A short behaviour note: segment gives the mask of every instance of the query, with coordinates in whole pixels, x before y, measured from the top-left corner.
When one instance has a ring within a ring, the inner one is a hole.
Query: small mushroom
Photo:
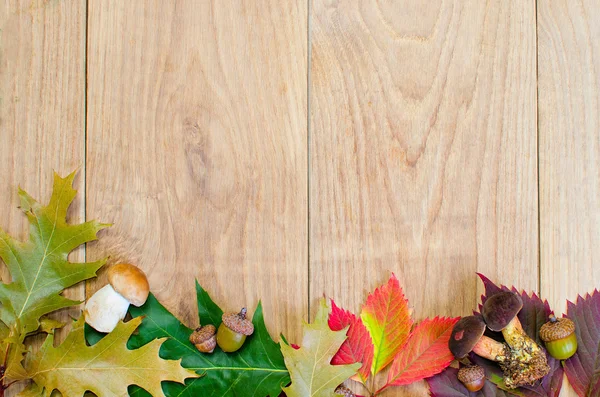
[[[490,330],[498,332],[501,331],[507,344],[514,350],[524,354],[523,360],[527,361],[531,359],[533,354],[540,351],[539,347],[525,332],[517,316],[523,306],[523,302],[520,296],[513,292],[500,292],[488,298],[483,306],[482,314],[485,322]]]
[[[484,387],[485,383],[485,370],[481,366],[477,365],[469,365],[461,368],[458,372],[457,376],[460,382],[466,387],[468,391],[472,392],[476,392],[480,390]]]
[[[534,383],[550,372],[545,352],[525,332],[517,316],[523,306],[523,302],[520,296],[513,292],[506,291],[490,296],[483,305],[482,314],[487,327],[493,331],[501,331],[506,342],[511,347],[511,360],[504,364],[503,370],[507,375],[505,382],[509,388],[513,388]]]
[[[453,328],[449,342],[449,348],[453,355],[458,359],[466,357],[471,351],[476,354],[482,357],[493,361],[502,362],[506,360],[509,354],[509,350],[507,346],[484,335],[486,325],[479,317],[473,316],[468,316],[460,319]]]
[[[126,264],[117,264],[110,267],[108,271],[109,284],[103,287],[94,294],[87,302],[84,311],[85,321],[97,331],[105,333],[111,332],[115,328],[119,321],[123,320],[131,303],[136,306],[142,306],[147,300],[149,293],[149,284],[146,276],[143,271],[134,265]]]

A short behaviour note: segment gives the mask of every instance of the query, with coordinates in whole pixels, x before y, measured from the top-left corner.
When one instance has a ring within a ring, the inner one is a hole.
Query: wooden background
[[[253,307],[262,297],[270,331],[298,338],[301,318],[306,320],[323,292],[347,308],[358,311],[367,292],[397,273],[418,319],[439,314],[466,315],[474,308],[482,288],[474,274],[481,271],[496,281],[541,293],[559,313],[567,300],[600,286],[600,8],[598,0],[258,0],[254,1],[204,0],[0,0],[0,226],[15,235],[26,236],[25,219],[17,209],[16,185],[46,200],[51,186],[53,168],[64,175],[77,167],[79,195],[71,214],[74,221],[94,218],[115,224],[99,241],[75,253],[81,259],[105,256],[134,261],[149,274],[152,289],[163,303],[191,326],[196,322],[193,278],[197,278],[225,308]],[[388,396],[421,396],[427,394],[422,384],[389,392]],[[72,289],[71,296],[88,297],[103,281]]]

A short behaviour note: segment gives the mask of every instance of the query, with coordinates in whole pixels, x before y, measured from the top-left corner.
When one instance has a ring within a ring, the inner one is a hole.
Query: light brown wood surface
[[[83,184],[85,176],[84,136],[85,44],[85,1],[47,2],[37,0],[25,1],[0,1],[0,204],[0,227],[14,236],[26,240],[28,231],[26,217],[17,208],[19,204],[16,188],[21,187],[41,202],[49,201],[52,184],[52,172],[68,173],[77,168],[81,169],[74,185],[81,191],[70,210],[70,219],[74,222],[81,222],[85,219],[84,209],[85,195]],[[53,317],[68,323],[71,316],[78,317],[80,312],[78,307],[56,313]],[[68,290],[65,295],[73,299],[84,299],[84,285],[79,285]],[[78,249],[70,258],[80,261],[84,259],[84,249]],[[11,280],[8,271],[2,267],[2,281]],[[18,392],[18,386],[8,390],[7,397]],[[34,348],[44,339],[35,337]]]
[[[535,14],[534,2],[431,1],[377,2],[336,1],[315,3],[312,14],[310,214],[311,299],[328,292],[343,306],[358,312],[368,290],[384,282],[391,272],[399,274],[417,320],[440,313],[455,316],[475,310],[481,286],[474,273],[481,272],[496,280],[535,291],[538,281],[537,228]],[[415,389],[401,389],[388,395],[414,395]]]
[[[538,7],[539,64],[538,68],[539,102],[540,205],[540,234],[541,290],[542,296],[547,297],[558,314],[566,310],[566,299],[574,301],[578,294],[582,295],[600,287],[600,44],[600,4],[594,0],[574,1],[562,0],[539,0]],[[564,391],[561,396],[577,396],[573,391]]]
[[[195,277],[224,309],[234,311],[246,305],[252,310],[262,297],[268,327],[276,336],[279,331],[295,337],[308,309],[307,216],[307,58],[307,9],[305,1],[261,2],[184,1],[170,2],[159,0],[147,2],[89,2],[88,77],[87,213],[114,224],[99,244],[87,250],[91,258],[111,254],[114,259],[131,260],[147,271],[154,294],[189,325],[198,324],[194,282]]]
[[[235,2],[227,0],[135,1],[8,0],[0,2],[0,218],[0,227],[25,239],[26,220],[16,208],[18,184],[43,201],[48,199],[53,169],[64,175],[79,167],[77,200],[71,211],[72,221],[95,218],[115,225],[96,243],[74,253],[77,259],[105,257],[137,263],[148,273],[154,294],[189,326],[196,326],[195,277],[223,308],[234,310],[263,301],[269,331],[298,340],[301,320],[307,318],[324,292],[347,310],[358,311],[367,293],[394,273],[400,278],[417,320],[434,315],[467,315],[476,305],[483,288],[474,275],[480,271],[496,281],[541,293],[561,313],[566,301],[600,286],[600,24],[600,4],[592,0],[488,0],[312,0]],[[426,396],[424,383],[388,391],[385,396]],[[103,276],[88,286],[88,296],[105,282]],[[84,297],[82,285],[69,292],[71,297]],[[79,314],[76,309],[58,314],[60,318]],[[566,387],[563,396],[575,396]]]

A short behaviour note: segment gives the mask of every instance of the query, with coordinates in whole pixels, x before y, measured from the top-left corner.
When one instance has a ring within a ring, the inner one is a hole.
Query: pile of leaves
[[[99,396],[125,395],[130,384],[137,384],[157,396],[162,395],[161,381],[183,382],[187,378],[197,377],[195,372],[181,367],[180,362],[161,358],[158,352],[166,339],[158,339],[132,350],[127,348],[128,339],[141,322],[140,317],[121,324],[99,344],[89,347],[84,340],[84,319],[77,320],[62,345],[55,347],[52,333],[60,324],[45,317],[51,312],[82,303],[62,297],[61,292],[66,288],[93,277],[104,264],[104,260],[88,263],[73,263],[68,260],[69,253],[79,246],[96,239],[96,234],[107,225],[92,221],[79,224],[67,224],[67,211],[77,192],[72,187],[75,174],[71,174],[64,179],[55,174],[53,191],[49,204],[44,207],[24,191],[19,189],[21,208],[30,222],[29,239],[24,242],[16,240],[0,229],[0,256],[10,272],[12,282],[0,284],[0,396],[14,383],[27,380],[33,380],[21,395],[26,396],[50,395],[55,390],[66,396],[81,396],[88,390]],[[27,336],[38,332],[49,333],[45,341],[37,353],[32,353],[25,344]],[[105,381],[108,373],[111,381]]]
[[[130,306],[130,311],[133,316],[143,318],[139,331],[129,339],[128,347],[132,349],[141,348],[159,338],[166,338],[159,352],[160,357],[171,360],[180,360],[183,367],[198,374],[197,378],[189,379],[183,384],[175,382],[163,382],[163,391],[166,396],[190,396],[225,397],[278,396],[284,386],[290,383],[290,375],[286,367],[279,345],[272,340],[266,328],[261,303],[257,306],[252,319],[255,329],[254,334],[249,337],[241,349],[233,353],[226,353],[218,348],[211,354],[201,353],[188,341],[193,330],[185,326],[151,294],[146,303],[141,307]],[[223,311],[200,285],[196,283],[198,314],[202,325],[213,324],[218,328],[221,323]],[[89,344],[101,343],[103,335],[88,327],[86,334]],[[132,387],[129,394],[136,397],[153,395],[137,387]]]
[[[329,327],[336,332],[347,328],[347,339],[333,358],[332,363],[336,365],[345,364],[362,363],[353,379],[363,384],[370,396],[377,396],[390,387],[407,385],[432,376],[441,372],[451,364],[453,357],[448,347],[448,343],[452,329],[458,318],[440,318],[426,319],[415,326],[411,316],[408,302],[396,277],[392,274],[387,284],[380,287],[368,296],[359,316],[340,308],[332,301],[332,311],[329,317]],[[386,379],[382,382],[375,378],[388,366]]]
[[[562,363],[548,356],[551,372],[534,386],[510,390],[503,385],[501,369],[493,362],[472,355],[469,359],[485,368],[487,379],[482,391],[470,394],[457,379],[457,366],[448,347],[451,330],[459,318],[434,317],[414,324],[406,297],[395,275],[368,296],[358,316],[340,307],[332,300],[321,299],[314,321],[303,325],[303,336],[298,345],[274,342],[267,330],[260,301],[251,317],[256,331],[236,353],[226,353],[218,348],[211,354],[200,353],[188,340],[193,331],[184,325],[151,294],[143,307],[130,307],[131,320],[119,323],[110,334],[101,334],[86,325],[83,317],[75,320],[63,343],[55,346],[54,331],[64,325],[48,317],[51,312],[82,303],[61,296],[64,289],[94,277],[106,260],[77,264],[68,260],[69,253],[79,246],[96,239],[97,232],[109,226],[92,220],[78,225],[66,223],[67,211],[77,192],[72,187],[75,174],[63,178],[55,174],[53,194],[48,205],[42,205],[20,189],[21,208],[30,221],[30,232],[28,241],[19,241],[0,230],[0,257],[10,271],[11,283],[0,283],[0,397],[9,386],[19,382],[29,382],[21,397],[48,396],[53,395],[82,396],[89,391],[100,397],[117,395],[144,396],[274,397],[332,397],[339,385],[350,379],[357,381],[368,396],[380,396],[391,387],[407,385],[425,379],[434,397],[487,396],[559,396],[564,372],[580,397],[600,397],[600,291],[568,303],[567,316],[575,322],[579,348],[574,356]],[[485,289],[481,304],[494,293],[511,290],[520,294],[524,305],[518,317],[526,332],[543,347],[538,331],[552,312],[548,304],[536,295],[497,285],[481,274]],[[220,326],[223,312],[200,285],[195,283],[200,324]],[[28,335],[47,333],[45,342],[35,354],[27,345]]]
[[[508,389],[504,386],[502,372],[498,364],[473,354],[469,358],[472,363],[480,365],[485,369],[487,378],[485,388],[478,393],[470,393],[456,378],[457,369],[451,368],[427,380],[433,397],[491,396],[559,397],[562,386],[564,372],[579,397],[600,397],[600,293],[594,291],[593,295],[588,295],[584,298],[578,297],[576,303],[568,302],[568,310],[566,316],[575,322],[579,347],[575,355],[562,363],[547,354],[550,372],[536,384],[515,389]],[[544,345],[539,336],[540,329],[553,313],[547,300],[542,300],[537,294],[497,285],[483,275],[478,274],[484,284],[485,292],[481,299],[480,309],[487,298],[501,291],[512,291],[519,294],[523,301],[523,307],[518,317],[526,333],[543,349]],[[490,332],[488,336],[499,339],[498,335]]]

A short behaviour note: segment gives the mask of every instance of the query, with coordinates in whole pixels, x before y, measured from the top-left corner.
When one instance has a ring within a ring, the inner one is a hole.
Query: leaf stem
[[[371,397],[375,396],[375,394],[373,392],[373,391],[375,387],[375,375],[373,375],[370,380],[370,386],[367,387],[368,392]]]

